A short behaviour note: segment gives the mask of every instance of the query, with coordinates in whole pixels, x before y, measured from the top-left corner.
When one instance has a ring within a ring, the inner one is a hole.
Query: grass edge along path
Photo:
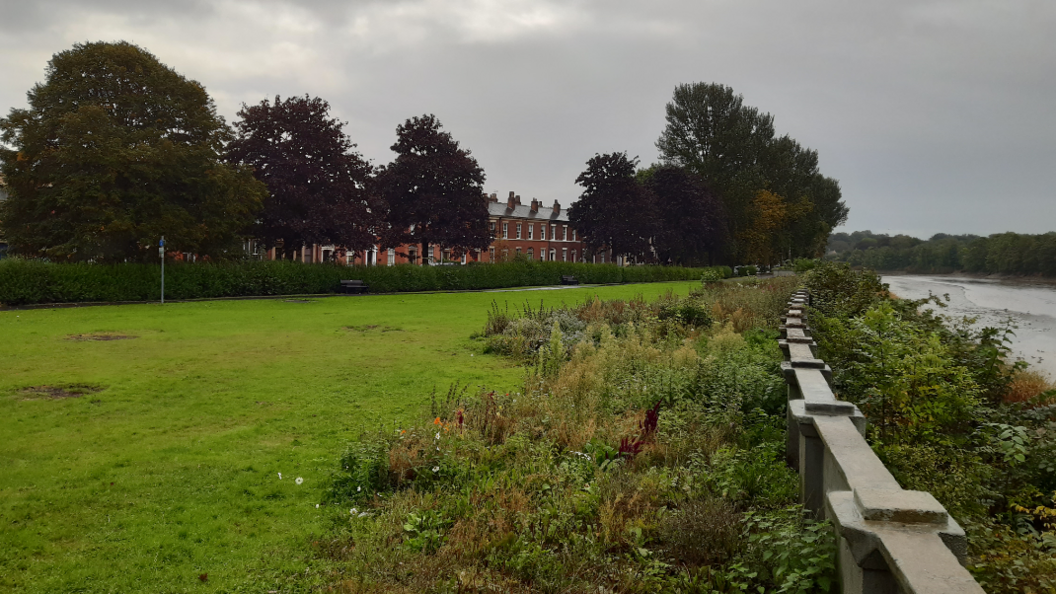
[[[593,296],[628,299],[640,293],[652,300],[669,289],[683,295],[700,283],[688,282],[515,293],[407,294],[298,300],[220,301],[0,312],[0,335],[6,339],[6,354],[0,361],[0,558],[0,592],[289,592],[309,589],[324,561],[308,553],[314,537],[330,531],[324,493],[337,455],[364,428],[419,415],[434,387],[442,392],[453,382],[508,391],[523,383],[523,369],[508,360],[484,353],[484,343],[468,338],[483,327],[491,303],[575,303]],[[27,387],[90,388],[75,397],[59,397]]]

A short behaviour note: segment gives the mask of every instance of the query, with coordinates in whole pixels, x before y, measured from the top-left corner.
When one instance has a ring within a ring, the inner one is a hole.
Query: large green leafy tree
[[[652,258],[651,239],[657,233],[659,220],[654,197],[636,178],[637,158],[631,160],[625,152],[596,155],[587,162],[587,168],[576,178],[576,183],[585,188],[580,197],[569,209],[569,221],[592,251],[611,250],[614,255],[624,255],[647,259]]]
[[[4,233],[14,253],[63,260],[104,262],[156,258],[154,247],[163,234],[170,249],[221,258],[236,253],[245,230],[253,221],[267,190],[245,169],[224,164],[219,157],[230,132],[202,85],[183,77],[146,51],[127,42],[79,44],[52,57],[44,81],[28,92],[29,109],[14,109],[0,123],[2,171],[10,195],[0,212]]]
[[[409,119],[397,128],[397,141],[391,148],[397,155],[394,161],[380,170],[376,177],[377,190],[388,207],[385,225],[379,234],[384,245],[393,247],[405,244],[421,244],[424,256],[430,254],[430,245],[437,245],[457,252],[473,249],[486,249],[493,240],[488,225],[487,199],[483,192],[484,172],[468,150],[462,149],[433,114]]]
[[[710,82],[678,85],[666,109],[667,124],[656,144],[663,162],[684,167],[702,176],[722,196],[727,214],[730,257],[741,258],[747,253],[743,238],[753,233],[753,202],[759,190],[766,190],[793,203],[810,203],[812,207],[799,209],[802,215],[791,221],[782,234],[794,255],[814,255],[823,248],[829,232],[847,219],[847,208],[842,202],[838,182],[819,174],[817,153],[801,146],[788,136],[775,137],[773,116],[743,103],[743,98],[727,86]]]
[[[702,177],[684,168],[669,165],[655,166],[639,172],[638,177],[652,196],[656,216],[659,220],[653,239],[653,243],[659,262],[683,265],[694,265],[711,264],[716,256],[720,255],[725,243],[725,214],[721,199],[706,183]]]
[[[265,200],[256,233],[268,248],[280,245],[288,257],[304,245],[333,243],[354,251],[366,250],[375,243],[375,231],[384,210],[366,189],[372,172],[370,165],[354,150],[355,146],[343,131],[343,123],[329,116],[329,104],[322,99],[306,97],[275,99],[274,105],[266,99],[256,106],[243,106],[235,125],[237,138],[228,145],[228,160],[253,167],[255,177],[266,184],[270,195]]]

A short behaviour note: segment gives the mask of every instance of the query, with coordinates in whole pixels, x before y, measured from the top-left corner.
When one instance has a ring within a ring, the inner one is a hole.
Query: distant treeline
[[[574,275],[581,283],[609,283],[699,280],[707,270],[711,276],[728,277],[733,273],[728,267],[688,268],[669,266],[644,266],[622,267],[614,265],[561,262],[518,262],[461,266],[346,266],[334,264],[305,264],[287,261],[250,261],[214,263],[183,263],[166,266],[166,299],[183,299],[336,293],[343,279],[359,279],[368,284],[371,292],[402,292],[444,290],[464,290],[559,284],[563,275]],[[0,261],[0,305],[12,306],[49,303],[145,301],[160,299],[160,266],[134,263],[108,265],[80,263],[61,264],[11,258]]]
[[[870,230],[851,233],[836,233],[831,236],[828,245],[828,258],[878,270],[935,273],[959,271],[976,273],[1056,276],[1056,231],[1040,235],[1031,235],[1008,232],[988,236],[936,234],[927,241],[904,235],[873,234]]]

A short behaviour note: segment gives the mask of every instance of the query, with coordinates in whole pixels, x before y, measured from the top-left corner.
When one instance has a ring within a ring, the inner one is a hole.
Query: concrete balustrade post
[[[833,523],[839,543],[837,558],[842,592],[852,594],[983,594],[983,590],[963,567],[966,556],[966,538],[960,526],[929,493],[903,490],[865,440],[866,419],[855,405],[838,400],[831,389],[831,369],[820,360],[805,317],[809,296],[802,290],[792,297],[787,314],[782,320],[779,343],[786,357],[780,369],[788,387],[788,439],[785,458],[800,474],[801,500],[805,508]]]

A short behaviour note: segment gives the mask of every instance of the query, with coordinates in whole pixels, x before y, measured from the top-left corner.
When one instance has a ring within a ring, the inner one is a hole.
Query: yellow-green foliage
[[[764,280],[753,279],[737,282],[707,283],[699,290],[692,293],[695,298],[710,303],[714,320],[723,323],[732,323],[736,332],[743,332],[751,328],[763,328],[776,329],[780,322],[780,318],[787,308],[788,296],[798,286],[799,280],[795,277],[776,277]]]

